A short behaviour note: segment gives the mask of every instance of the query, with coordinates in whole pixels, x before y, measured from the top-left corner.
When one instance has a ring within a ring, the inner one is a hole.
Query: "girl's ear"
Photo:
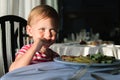
[[[31,30],[31,26],[27,25],[26,28],[27,33],[29,36],[33,36],[32,35],[31,31],[32,32]]]

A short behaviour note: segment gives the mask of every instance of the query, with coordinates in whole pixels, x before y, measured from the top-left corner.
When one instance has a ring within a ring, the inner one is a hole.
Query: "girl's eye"
[[[41,28],[38,30],[45,31],[45,28]]]

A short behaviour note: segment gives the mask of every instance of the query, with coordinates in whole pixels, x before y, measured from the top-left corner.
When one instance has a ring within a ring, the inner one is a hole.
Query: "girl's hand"
[[[43,46],[46,48],[47,48],[52,44],[50,40],[46,40],[44,37],[43,39],[37,38],[34,42],[34,44],[38,45],[38,51],[42,45]]]

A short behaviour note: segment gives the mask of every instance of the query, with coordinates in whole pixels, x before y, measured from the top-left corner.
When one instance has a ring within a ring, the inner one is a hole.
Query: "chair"
[[[26,29],[27,21],[23,18],[18,16],[12,15],[6,15],[1,17],[0,18],[0,76],[1,76],[9,71],[8,70],[8,69],[10,65],[15,58],[15,54],[17,50],[21,48],[24,45],[29,43],[26,41],[28,38],[27,34],[26,33]]]

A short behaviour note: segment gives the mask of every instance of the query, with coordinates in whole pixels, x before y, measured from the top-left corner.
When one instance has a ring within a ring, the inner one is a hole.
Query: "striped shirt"
[[[37,52],[35,53],[31,62],[31,64],[39,63],[40,62],[44,62],[53,61],[53,58],[60,56],[55,52],[50,49],[48,49],[48,51],[49,55],[47,55],[44,53]],[[31,44],[27,44],[29,45],[24,45],[16,54],[16,56],[20,54],[23,55],[25,54],[28,49],[33,45]]]

